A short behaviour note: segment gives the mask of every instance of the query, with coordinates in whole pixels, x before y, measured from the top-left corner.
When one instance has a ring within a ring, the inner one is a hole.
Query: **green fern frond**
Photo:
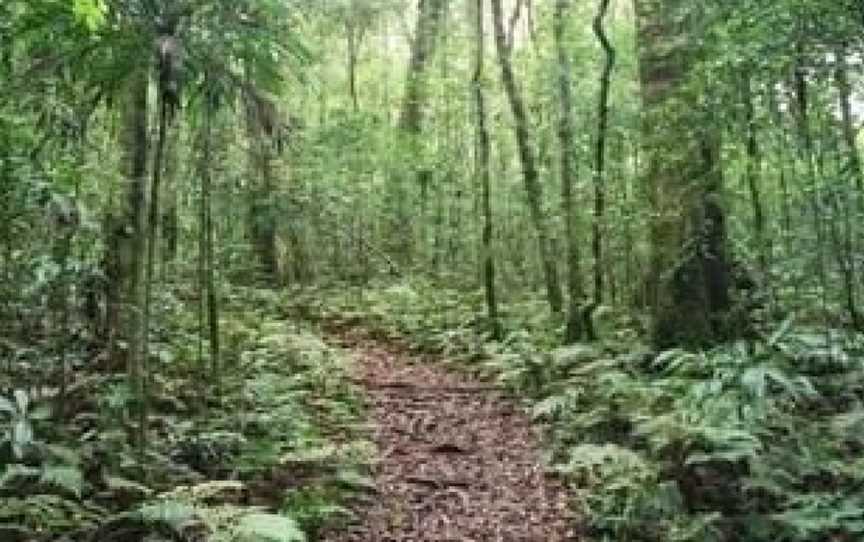
[[[141,507],[138,511],[140,518],[147,523],[152,524],[163,524],[168,525],[175,530],[179,530],[185,524],[193,520],[197,517],[197,512],[195,507],[185,502],[173,500],[166,500],[158,502],[147,504]]]
[[[236,531],[240,542],[305,542],[306,536],[294,520],[286,516],[263,513],[252,513],[242,517]]]
[[[46,485],[55,487],[69,492],[77,496],[81,494],[84,484],[83,474],[77,467],[67,466],[47,466],[42,469],[40,476],[40,483]]]

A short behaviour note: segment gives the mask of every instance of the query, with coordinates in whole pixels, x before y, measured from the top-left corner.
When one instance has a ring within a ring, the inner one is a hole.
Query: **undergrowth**
[[[0,377],[0,425],[0,538],[3,542],[60,540],[121,542],[176,540],[205,540],[217,542],[293,542],[313,539],[321,529],[351,518],[345,503],[368,490],[367,464],[374,451],[359,428],[364,417],[362,400],[348,379],[346,359],[305,326],[286,322],[280,315],[280,298],[275,292],[237,287],[226,301],[222,322],[226,343],[221,368],[214,367],[198,340],[197,315],[180,290],[162,292],[157,310],[164,316],[164,327],[154,330],[154,363],[159,366],[150,385],[151,414],[148,429],[150,442],[144,456],[128,444],[134,428],[134,399],[123,372],[106,372],[95,355],[84,350],[69,353],[74,378],[61,405],[57,389],[20,385],[26,365],[11,366]]]
[[[549,466],[572,483],[576,506],[583,511],[589,535],[597,541],[743,541],[762,542],[847,541],[864,539],[864,356],[864,337],[839,330],[814,329],[788,321],[775,323],[760,340],[723,345],[707,352],[652,351],[638,339],[638,332],[607,310],[600,343],[556,348],[562,330],[536,305],[515,303],[503,308],[504,340],[491,341],[483,325],[480,293],[457,291],[427,282],[406,282],[362,291],[347,288],[290,294],[294,312],[335,325],[361,325],[383,336],[407,338],[416,348],[435,352],[463,368],[497,380],[519,398],[547,430]]]

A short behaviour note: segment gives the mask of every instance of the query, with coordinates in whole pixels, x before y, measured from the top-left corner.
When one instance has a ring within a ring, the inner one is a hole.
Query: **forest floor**
[[[366,391],[379,455],[373,468],[377,491],[375,500],[356,506],[358,521],[346,530],[330,533],[323,539],[328,542],[467,541],[558,542],[577,539],[573,514],[563,484],[545,471],[541,457],[539,434],[526,415],[496,387],[420,358],[398,344],[376,340],[359,330],[337,332],[331,339],[354,354],[357,383]]]

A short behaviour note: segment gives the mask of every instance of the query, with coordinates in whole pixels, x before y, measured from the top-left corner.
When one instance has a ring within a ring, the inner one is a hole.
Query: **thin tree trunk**
[[[858,274],[858,254],[860,245],[860,228],[855,226],[864,212],[864,173],[858,148],[852,108],[851,88],[848,76],[847,49],[844,43],[837,52],[837,67],[835,73],[835,81],[838,91],[841,114],[842,135],[846,159],[844,169],[852,179],[852,191],[855,197],[847,197],[843,213],[845,230],[844,235],[842,265],[846,292],[846,304],[853,327],[859,331],[864,330],[864,319],[859,311],[857,299],[859,279]]]
[[[157,139],[157,144],[154,156],[149,202],[149,209],[147,225],[146,252],[146,260],[144,280],[144,290],[142,314],[142,336],[140,358],[143,371],[139,412],[139,445],[142,450],[146,448],[147,440],[146,428],[149,404],[148,396],[149,366],[149,349],[151,311],[152,305],[151,301],[152,287],[155,275],[155,266],[159,212],[160,192],[163,164],[168,128],[168,106],[163,96],[159,97],[159,125]]]
[[[495,282],[495,264],[493,243],[493,221],[491,199],[490,160],[491,150],[490,139],[487,124],[485,97],[483,90],[483,82],[485,51],[485,37],[483,0],[475,0],[475,18],[476,40],[475,68],[472,83],[476,107],[477,121],[478,175],[481,181],[481,203],[483,218],[482,247],[482,273],[488,318],[493,336],[498,339],[501,334],[498,312]]]
[[[167,276],[168,269],[176,260],[178,255],[179,237],[179,225],[177,205],[177,186],[179,170],[179,163],[180,127],[175,123],[168,127],[169,132],[165,143],[163,177],[162,201],[161,210],[161,250],[162,268],[161,275],[164,280]]]
[[[560,169],[562,204],[562,213],[564,218],[567,254],[568,313],[564,340],[565,344],[572,344],[584,337],[584,323],[581,309],[585,294],[581,266],[580,242],[573,196],[576,169],[572,85],[570,73],[571,65],[564,41],[564,34],[566,26],[566,12],[570,4],[570,0],[556,0],[553,31],[556,46],[558,83],[560,110],[558,133],[560,152]]]
[[[760,186],[761,154],[758,143],[758,132],[755,117],[755,113],[750,78],[745,76],[742,92],[745,107],[746,149],[746,162],[745,177],[749,192],[752,211],[752,226],[761,276],[766,278],[768,271],[768,257],[769,247],[767,243],[765,227],[766,221]]]
[[[547,299],[552,313],[557,315],[562,312],[563,299],[556,266],[551,249],[551,240],[544,210],[542,188],[536,163],[535,151],[532,143],[528,117],[520,92],[517,86],[511,63],[510,52],[507,45],[501,0],[491,0],[495,37],[502,82],[504,86],[515,122],[515,132],[530,215],[535,229],[540,259],[544,275]]]
[[[10,230],[11,222],[9,218],[10,212],[10,194],[13,188],[13,173],[11,156],[12,150],[10,131],[6,126],[0,126],[0,173],[0,244],[0,280],[5,283],[9,281],[11,273],[12,248]],[[0,85],[4,86],[14,76],[14,64],[13,60],[14,38],[10,29],[4,25],[0,35]],[[3,294],[0,303],[0,319],[9,321],[9,297]],[[0,7],[0,18],[11,22],[11,11],[7,3]]]
[[[592,303],[584,310],[585,329],[590,340],[596,340],[597,336],[593,320],[593,313],[603,303],[604,297],[603,252],[603,224],[605,212],[605,171],[609,108],[609,98],[611,83],[611,76],[616,62],[616,52],[606,34],[603,25],[609,6],[609,0],[602,0],[592,24],[593,31],[604,52],[605,59],[600,78],[597,117],[598,122],[594,155],[593,179],[594,191],[594,201],[592,231],[592,248],[594,289]]]
[[[794,113],[797,126],[798,145],[798,156],[805,168],[805,180],[809,189],[810,201],[815,239],[815,259],[814,263],[821,288],[821,302],[823,311],[827,312],[828,302],[828,279],[825,246],[825,220],[823,216],[823,192],[819,184],[815,160],[814,146],[810,123],[810,101],[809,88],[805,65],[805,55],[803,46],[799,43],[796,47],[796,57],[793,78],[793,87],[795,103]],[[853,314],[853,320],[857,317]]]
[[[201,211],[203,247],[202,251],[204,288],[206,295],[208,314],[208,337],[210,348],[210,369],[217,392],[217,396],[221,396],[221,373],[222,369],[221,360],[219,328],[219,311],[215,275],[214,250],[214,231],[212,216],[212,141],[213,137],[212,130],[213,115],[215,114],[215,98],[208,95],[204,119],[201,168]]]
[[[360,44],[360,38],[358,29],[350,22],[346,27],[347,35],[348,78],[349,92],[354,112],[358,113],[360,109],[357,87],[357,67],[358,51]]]

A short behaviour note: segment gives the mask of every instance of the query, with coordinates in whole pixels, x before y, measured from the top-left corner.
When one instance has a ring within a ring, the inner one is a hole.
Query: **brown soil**
[[[380,452],[374,471],[378,494],[357,509],[358,523],[340,532],[327,534],[325,542],[398,542],[443,541],[560,542],[580,539],[575,531],[576,520],[568,505],[568,498],[561,483],[543,472],[538,435],[525,415],[492,386],[419,359],[397,348],[385,348],[381,342],[372,342],[356,334],[342,333],[338,341],[356,353],[356,377],[366,390],[375,424],[374,439]]]

